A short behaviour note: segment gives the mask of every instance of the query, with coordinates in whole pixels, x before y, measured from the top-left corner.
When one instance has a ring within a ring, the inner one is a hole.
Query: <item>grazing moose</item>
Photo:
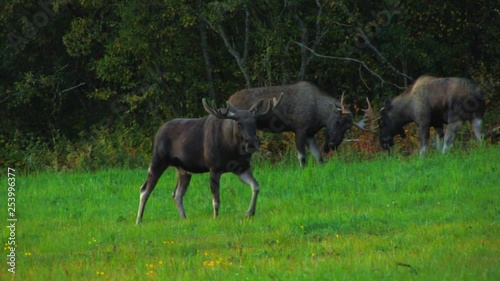
[[[480,141],[482,137],[481,124],[485,109],[485,96],[480,86],[466,79],[450,77],[446,78],[438,78],[427,76],[421,76],[405,92],[389,101],[380,111],[380,141],[383,148],[388,149],[394,145],[394,136],[398,134],[405,138],[404,125],[414,121],[418,126],[418,133],[420,141],[420,155],[424,155],[429,139],[429,130],[431,126],[436,130],[438,139],[438,148],[444,153],[451,147],[456,133],[463,121],[469,120],[472,124],[475,136]],[[448,124],[444,135],[443,133],[443,124]],[[440,139],[444,137],[444,143],[441,149]],[[372,116],[374,116],[373,109],[369,107]]]
[[[302,167],[306,164],[306,160],[305,147],[308,147],[318,163],[322,163],[323,161],[314,137],[316,133],[324,127],[326,127],[326,142],[322,149],[325,153],[332,149],[336,149],[341,143],[347,130],[351,128],[353,121],[352,113],[345,109],[342,98],[340,103],[335,99],[322,91],[311,83],[303,81],[289,85],[253,88],[241,90],[235,93],[229,98],[229,102],[240,108],[250,108],[257,100],[275,98],[283,94],[281,104],[272,110],[272,114],[265,115],[257,120],[258,129],[266,132],[279,133],[287,131],[291,131],[295,133],[295,140],[299,160]]]
[[[253,153],[257,150],[259,145],[256,134],[256,117],[268,115],[281,99],[273,99],[265,111],[261,111],[264,101],[260,100],[247,110],[241,110],[228,103],[227,109],[216,109],[214,105],[209,106],[203,98],[203,105],[206,111],[211,114],[207,117],[195,119],[174,119],[164,124],[157,132],[154,143],[153,155],[148,171],[147,178],[140,191],[140,202],[136,224],[140,223],[143,215],[146,203],[158,180],[164,171],[170,166],[176,167],[178,176],[176,187],[173,196],[179,213],[182,218],[186,217],[183,205],[183,197],[186,192],[193,173],[210,173],[210,185],[213,199],[214,217],[218,215],[220,202],[219,191],[219,183],[221,175],[226,172],[231,172],[237,175],[242,182],[251,186],[253,191],[250,206],[246,214],[251,216],[255,214],[259,185],[253,176],[250,161]]]

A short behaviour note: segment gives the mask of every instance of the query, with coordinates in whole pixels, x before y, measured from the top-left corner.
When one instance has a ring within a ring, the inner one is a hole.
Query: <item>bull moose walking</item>
[[[437,78],[429,76],[420,76],[405,92],[391,100],[380,111],[380,141],[383,148],[388,149],[394,145],[394,136],[399,134],[405,138],[403,126],[414,121],[418,126],[418,133],[420,141],[420,155],[424,154],[428,143],[430,126],[436,129],[438,140],[438,148],[445,152],[451,147],[457,131],[464,121],[471,121],[475,136],[478,140],[482,139],[481,125],[485,109],[485,96],[480,86],[467,79],[451,77],[443,78]],[[440,141],[443,137],[443,124],[448,124],[444,136],[444,142],[441,149]]]
[[[268,114],[279,103],[280,99],[273,99],[265,111],[261,111],[265,101],[260,100],[247,110],[241,110],[228,103],[227,109],[217,109],[214,105],[209,106],[203,98],[203,105],[206,111],[211,114],[207,117],[195,119],[174,119],[164,124],[157,132],[154,143],[153,155],[148,171],[147,179],[140,189],[140,201],[136,224],[141,222],[147,200],[163,172],[170,166],[176,167],[178,177],[173,196],[179,213],[182,218],[186,217],[183,205],[183,197],[186,192],[193,173],[210,173],[210,185],[213,199],[214,217],[218,215],[220,203],[219,190],[219,182],[222,173],[231,172],[237,175],[242,182],[251,186],[253,191],[250,206],[246,214],[250,216],[255,214],[259,185],[253,176],[250,162],[252,155],[258,148],[258,143],[256,133],[256,118]]]
[[[295,134],[296,147],[301,167],[306,164],[306,159],[305,148],[308,147],[318,163],[322,163],[323,161],[314,137],[317,132],[326,126],[326,141],[322,151],[327,152],[331,149],[336,149],[342,142],[346,131],[351,128],[353,121],[352,113],[344,107],[342,99],[340,102],[322,91],[310,82],[301,81],[296,83],[288,85],[244,89],[235,93],[229,98],[229,102],[240,108],[249,108],[257,101],[261,99],[269,99],[283,94],[283,99],[278,107],[270,114],[258,119],[257,125],[259,129],[267,132],[278,133],[286,131],[293,131]]]

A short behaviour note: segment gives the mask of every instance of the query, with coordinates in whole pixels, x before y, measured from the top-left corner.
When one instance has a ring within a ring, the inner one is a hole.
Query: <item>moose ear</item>
[[[233,105],[231,103],[227,102],[227,109],[225,114],[227,119],[231,119],[235,120],[238,119],[238,108],[237,108]]]

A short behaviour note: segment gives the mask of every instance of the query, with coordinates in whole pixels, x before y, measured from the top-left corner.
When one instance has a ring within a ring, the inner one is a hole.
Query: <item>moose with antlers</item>
[[[326,141],[322,149],[326,153],[337,148],[343,141],[345,133],[350,129],[353,124],[353,114],[343,105],[343,95],[340,102],[334,98],[322,91],[316,86],[310,82],[302,81],[290,85],[263,87],[244,89],[235,93],[229,98],[229,102],[240,108],[249,108],[256,102],[261,99],[268,99],[275,98],[283,94],[283,98],[279,105],[272,110],[272,114],[267,115],[258,119],[257,124],[259,129],[266,132],[279,133],[287,131],[291,131],[295,133],[295,137],[296,147],[300,164],[303,167],[306,163],[306,155],[305,150],[307,146],[318,163],[323,163],[321,153],[316,144],[315,134],[323,128],[326,128]]]
[[[237,175],[242,182],[251,186],[252,190],[252,196],[247,215],[251,216],[255,214],[257,198],[259,191],[259,185],[252,173],[250,162],[253,153],[257,150],[259,145],[256,134],[256,119],[268,115],[280,102],[281,96],[271,99],[266,110],[262,110],[264,100],[259,100],[248,109],[239,109],[228,102],[227,109],[218,109],[213,105],[209,106],[205,100],[202,101],[204,108],[210,115],[202,118],[192,119],[175,119],[167,122],[157,132],[154,143],[153,155],[148,171],[147,178],[140,190],[140,201],[136,224],[141,223],[146,203],[158,180],[164,171],[170,166],[176,167],[178,177],[173,196],[179,213],[182,218],[186,217],[183,202],[183,198],[189,185],[192,174],[210,172],[210,186],[213,200],[214,217],[218,216],[220,203],[219,188],[221,174],[231,172]]]

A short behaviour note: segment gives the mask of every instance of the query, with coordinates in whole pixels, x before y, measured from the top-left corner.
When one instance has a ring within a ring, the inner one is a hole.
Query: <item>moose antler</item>
[[[283,91],[278,98],[274,97],[269,101],[267,109],[263,112],[257,112],[254,114],[256,118],[257,117],[266,115],[272,111],[272,109],[276,107],[281,101],[284,94]]]
[[[365,114],[362,120],[353,124],[355,125],[361,129],[367,131],[375,131],[378,127],[379,126],[375,123],[381,118],[375,112],[368,98],[366,98],[367,104],[368,105],[367,109],[362,109],[362,111],[366,113]],[[369,129],[365,129],[367,125],[369,125]]]
[[[373,109],[371,104],[368,98],[366,98],[367,104],[368,104],[368,108],[364,110],[366,117],[367,115],[368,120],[375,121],[377,121],[381,117],[377,115]]]
[[[234,109],[234,106],[229,103],[227,108],[224,114],[221,109],[217,109],[217,108],[214,101],[212,101],[212,105],[210,107],[207,102],[205,98],[202,98],[202,103],[206,111],[215,116],[218,118],[224,119],[226,118],[233,119],[237,116]]]
[[[344,100],[344,94],[345,92],[342,93],[340,104],[341,106],[341,111],[342,115],[344,115],[348,113],[348,112],[345,107],[343,102]]]

